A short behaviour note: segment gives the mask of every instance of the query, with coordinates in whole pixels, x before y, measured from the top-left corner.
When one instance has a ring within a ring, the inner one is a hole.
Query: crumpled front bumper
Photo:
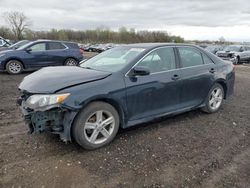
[[[23,99],[19,98],[21,99],[18,99],[17,103],[20,107],[20,109],[25,121],[29,128],[29,132],[31,133],[35,133],[50,132],[54,134],[59,134],[61,139],[64,141],[71,141],[71,127],[74,119],[77,113],[77,111],[73,111],[66,108],[61,107],[59,108],[55,108],[45,111],[35,111],[31,109],[25,109],[24,105],[23,104]]]

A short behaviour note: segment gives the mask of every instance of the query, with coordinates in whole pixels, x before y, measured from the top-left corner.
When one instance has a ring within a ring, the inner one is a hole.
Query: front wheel
[[[84,148],[90,150],[96,149],[108,144],[113,140],[117,133],[119,128],[119,116],[117,112],[114,107],[107,103],[101,102],[93,102],[81,111],[76,120],[73,126],[73,135],[76,142]]]
[[[240,64],[240,57],[238,55],[235,60],[236,60],[235,64],[237,65]]]
[[[217,112],[220,108],[222,104],[224,97],[224,90],[222,86],[220,84],[216,83],[210,90],[206,100],[206,103],[204,108],[202,108],[202,110],[208,113],[213,113]]]
[[[10,74],[20,74],[23,70],[23,66],[21,62],[17,60],[9,60],[11,61],[7,62],[6,67],[6,71]]]

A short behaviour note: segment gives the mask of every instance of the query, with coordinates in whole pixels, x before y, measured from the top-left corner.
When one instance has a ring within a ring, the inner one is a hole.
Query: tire
[[[20,61],[16,60],[11,60],[7,62],[6,67],[6,71],[10,74],[18,74],[22,73],[23,69],[23,65]]]
[[[106,145],[110,143],[115,137],[118,131],[119,127],[119,121],[120,123],[119,115],[115,108],[109,104],[104,102],[95,102],[91,103],[79,113],[74,122],[72,129],[73,136],[76,142],[85,149],[90,150],[96,149]],[[104,123],[106,119],[109,122]]]
[[[240,57],[238,55],[236,58],[236,64],[235,62],[236,65],[240,64]]]
[[[67,60],[66,58],[64,65],[69,66],[77,66],[78,65],[77,61],[73,58],[68,58]]]
[[[214,113],[218,111],[221,107],[223,102],[224,96],[224,89],[221,85],[221,84],[216,83],[210,90],[208,95],[206,99],[205,105],[206,106],[202,108],[202,112],[203,111],[210,114],[210,113]],[[215,93],[218,92],[220,93]]]

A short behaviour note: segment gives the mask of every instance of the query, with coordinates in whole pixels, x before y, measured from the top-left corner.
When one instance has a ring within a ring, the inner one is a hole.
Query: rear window
[[[79,49],[79,47],[77,43],[73,43],[67,42],[65,43],[64,43],[68,48]]]
[[[54,50],[65,49],[65,46],[62,44],[58,42],[52,42],[48,43],[48,50]]]

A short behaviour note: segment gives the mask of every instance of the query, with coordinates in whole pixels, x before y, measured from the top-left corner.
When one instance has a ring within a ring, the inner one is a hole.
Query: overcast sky
[[[152,30],[163,30],[175,35],[179,35],[187,39],[203,39],[216,40],[223,35],[227,40],[236,41],[250,41],[250,5],[249,0],[0,0],[0,26],[5,24],[2,15],[5,11],[21,11],[32,20],[32,24],[31,28],[35,30],[47,30],[52,28],[63,29],[94,29],[98,27],[103,26],[114,29],[124,26],[128,28],[134,28],[137,30],[147,29]]]

